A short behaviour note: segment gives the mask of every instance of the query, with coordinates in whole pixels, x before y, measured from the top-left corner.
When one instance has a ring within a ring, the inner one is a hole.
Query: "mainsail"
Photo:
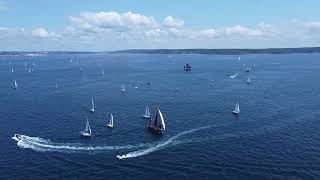
[[[161,112],[159,108],[158,109],[156,113],[155,119],[154,120],[150,120],[150,124],[149,126],[154,129],[156,130],[160,130],[161,131],[165,130],[165,124],[162,113]]]
[[[113,114],[111,112],[109,124],[107,124],[107,126],[112,127],[113,127]]]
[[[86,132],[88,133],[91,134],[91,130],[89,122],[89,120],[87,118],[85,131]]]

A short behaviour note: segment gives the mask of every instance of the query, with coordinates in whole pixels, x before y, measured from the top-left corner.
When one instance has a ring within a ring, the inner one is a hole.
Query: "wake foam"
[[[150,146],[150,144],[125,145],[113,146],[87,146],[83,144],[69,143],[54,143],[49,140],[38,137],[32,137],[24,135],[20,135],[22,139],[19,139],[14,136],[12,139],[16,140],[19,147],[24,148],[31,149],[37,151],[46,152],[44,151],[63,152],[67,152],[65,153],[74,152],[82,152],[86,151],[93,152],[113,150],[135,149]]]
[[[123,155],[117,155],[116,157],[119,159],[133,158],[136,157],[146,155],[155,151],[161,150],[162,149],[166,146],[177,143],[180,143],[175,140],[182,136],[188,134],[204,129],[210,128],[212,126],[205,126],[203,127],[197,128],[182,132],[176,135],[161,143],[159,143],[155,145],[150,145],[148,148],[131,152],[128,153]]]

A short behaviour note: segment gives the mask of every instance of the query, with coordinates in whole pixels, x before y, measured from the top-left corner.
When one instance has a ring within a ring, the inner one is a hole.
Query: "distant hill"
[[[320,53],[320,47],[304,47],[302,48],[278,48],[256,49],[138,49],[126,50],[114,51],[111,53],[122,53],[153,54],[206,54],[227,55],[233,55],[254,54],[281,54],[302,53]]]

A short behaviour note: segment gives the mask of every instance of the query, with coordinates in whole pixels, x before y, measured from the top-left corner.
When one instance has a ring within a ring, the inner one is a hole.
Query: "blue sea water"
[[[0,56],[0,158],[0,179],[183,179],[320,179],[320,174],[320,70],[320,54],[260,55],[243,55],[239,62],[237,56],[227,55],[162,55],[98,53],[94,54],[54,54],[33,57],[23,56]],[[146,129],[146,120],[141,118],[147,104],[153,114],[158,106],[161,110],[165,119],[167,129],[163,135],[154,134]],[[86,117],[90,121],[93,134],[91,139],[80,138],[79,132],[84,129]],[[241,114],[235,117],[231,112],[238,100],[240,104]],[[114,116],[114,129],[106,128],[111,112]],[[96,106],[96,112],[92,113],[88,111],[93,96]],[[186,62],[194,66],[191,72],[182,71]],[[12,138],[15,133],[22,134],[24,139],[18,142]],[[126,93],[120,93],[122,83],[126,85]],[[13,89],[14,79],[18,82],[18,89]],[[232,80],[229,76],[236,73],[240,75]],[[251,77],[251,85],[246,84],[247,77]],[[251,67],[251,72],[245,72],[245,67]],[[24,68],[35,70],[29,73]],[[58,88],[54,87],[58,80]],[[120,160],[117,156],[126,158]]]

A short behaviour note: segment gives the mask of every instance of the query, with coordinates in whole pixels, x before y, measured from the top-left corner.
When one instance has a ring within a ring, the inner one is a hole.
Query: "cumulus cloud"
[[[52,32],[48,32],[45,28],[40,27],[38,28],[37,28],[33,30],[32,29],[31,35],[32,33],[32,36],[40,38],[55,38],[59,37],[56,33]]]
[[[304,27],[308,28],[306,29],[312,32],[320,32],[320,21],[315,21],[311,22],[308,22],[304,23]]]
[[[171,27],[180,27],[184,25],[184,21],[179,19],[173,18],[172,16],[168,16],[163,20],[163,24],[166,26]]]
[[[228,36],[262,36],[263,34],[263,32],[261,30],[257,29],[251,29],[247,27],[239,25],[238,25],[231,27],[227,27],[225,30],[225,34]]]
[[[70,16],[69,19],[75,27],[79,28],[82,30],[89,32],[100,32],[105,30],[110,29],[114,31],[127,31],[132,29],[147,28],[154,28],[158,27],[158,25],[153,17],[130,12],[123,13],[121,14],[115,11],[105,12],[83,12],[78,16]]]

